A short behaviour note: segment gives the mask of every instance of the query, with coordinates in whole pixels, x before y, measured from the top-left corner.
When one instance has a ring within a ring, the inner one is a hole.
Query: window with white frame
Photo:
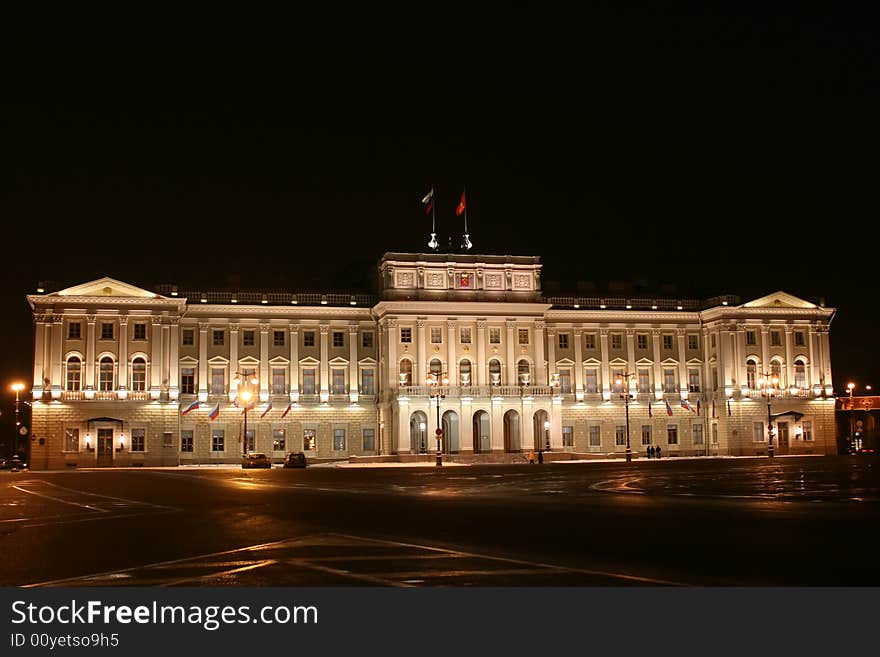
[[[529,329],[525,328],[519,328],[518,331],[518,343],[521,345],[529,345]]]
[[[648,338],[647,334],[637,334],[636,338],[637,342],[637,349],[642,350],[646,350],[648,346]]]
[[[569,333],[559,333],[557,337],[558,337],[558,349],[569,349]]]
[[[771,346],[781,346],[781,331],[775,330],[770,331],[770,342]]]
[[[308,395],[312,395],[316,394],[316,372],[315,368],[302,368],[302,393]]]
[[[103,356],[99,363],[99,391],[111,391],[115,388],[114,384],[115,364],[111,356]]]
[[[611,333],[611,349],[618,350],[622,349],[622,334],[618,333]]]
[[[370,368],[361,368],[361,394],[368,395],[375,395],[375,376],[374,369]]]
[[[626,445],[626,427],[623,425],[619,425],[615,427],[615,446],[622,446]]]
[[[145,440],[146,430],[143,428],[133,428],[131,431],[131,452],[145,452]]]
[[[367,427],[362,429],[362,447],[363,451],[375,451],[375,428]]]
[[[703,445],[704,438],[703,435],[703,424],[692,424],[692,439],[694,445]]]
[[[147,367],[145,359],[141,357],[135,357],[132,362],[131,376],[132,378],[131,387],[132,391],[141,392],[146,391]]]
[[[272,368],[272,394],[277,395],[282,395],[286,393],[286,368]]]
[[[333,331],[332,336],[332,346],[336,348],[345,347],[344,331]]]
[[[462,327],[459,332],[460,334],[460,344],[471,344],[471,329],[466,327]]]
[[[643,393],[648,393],[651,391],[650,380],[650,370],[646,368],[639,368],[638,371],[638,392]]]
[[[345,379],[345,369],[341,368],[333,368],[331,371],[331,394],[338,395],[346,394]]]
[[[430,342],[433,344],[442,344],[442,327],[430,327]]]
[[[136,322],[133,326],[133,340],[137,340],[142,341],[147,339],[146,323],[140,322]]]
[[[662,348],[667,351],[673,349],[673,334],[662,334]]]
[[[585,371],[585,392],[594,394],[598,392],[598,370],[595,368],[587,368]]]
[[[273,346],[277,347],[281,347],[285,346],[285,330],[273,330]]]
[[[211,389],[210,391],[212,395],[221,395],[225,393],[225,368],[211,368]]]
[[[307,428],[303,430],[303,451],[316,451],[317,441],[316,429]]]
[[[183,429],[180,433],[181,444],[180,448],[181,452],[189,453],[193,453],[193,430]]]
[[[719,424],[716,423],[712,424],[712,444],[717,445],[718,443],[718,425]]]
[[[678,430],[676,424],[668,424],[667,427],[667,445],[678,445]]]
[[[303,347],[314,347],[316,343],[316,336],[315,331],[311,330],[304,330],[303,333]]]
[[[501,333],[500,328],[489,328],[489,344],[501,344]]]
[[[333,450],[337,451],[341,451],[346,449],[345,444],[346,432],[344,428],[333,428]]]
[[[571,426],[563,426],[562,429],[563,447],[574,447],[574,428]]]
[[[412,343],[412,331],[411,327],[401,327],[400,332],[400,343]]]
[[[79,357],[73,356],[67,359],[66,374],[66,391],[80,391],[82,382],[82,362]]]
[[[746,364],[747,384],[748,389],[752,390],[756,390],[757,380],[757,365],[755,361],[751,359],[748,359]]]
[[[652,425],[641,425],[641,445],[652,445]]]
[[[676,392],[676,376],[675,369],[671,368],[663,368],[663,389],[664,393],[672,393]]]
[[[595,334],[591,333],[586,333],[588,334],[584,334],[584,343],[586,349],[596,349],[596,338]]]
[[[570,394],[572,390],[571,383],[571,372],[569,368],[558,369],[558,376],[560,391],[560,393],[565,394]]]
[[[698,335],[694,334],[688,334],[688,349],[693,351],[699,349],[699,342]]]
[[[274,428],[273,431],[273,451],[286,451],[286,429],[282,428]]]
[[[65,436],[64,451],[69,452],[78,452],[80,447],[79,434],[79,428],[65,428]]]
[[[695,393],[700,392],[700,373],[699,369],[695,368],[688,368],[688,379],[689,391]]]
[[[804,441],[813,441],[812,421],[802,421],[802,427],[803,433],[802,433]]]
[[[363,331],[361,334],[361,346],[364,348],[373,348],[374,344],[374,335],[373,331]]]
[[[195,368],[189,367],[185,367],[181,369],[181,394],[195,394]]]
[[[214,346],[223,346],[225,342],[225,336],[223,330],[212,330],[212,341]]]
[[[601,447],[601,427],[594,425],[589,427],[589,447]]]
[[[806,368],[804,362],[799,359],[795,361],[794,369],[795,385],[798,389],[804,389],[807,387],[806,378]]]
[[[753,422],[753,442],[765,442],[764,424],[761,422]]]

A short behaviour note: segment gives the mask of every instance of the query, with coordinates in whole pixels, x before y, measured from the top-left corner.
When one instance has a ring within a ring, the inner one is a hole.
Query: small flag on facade
[[[729,417],[731,414],[730,399],[727,399],[727,413]]]
[[[186,408],[186,409],[181,412],[181,415],[186,415],[192,411],[198,408],[200,404],[199,400],[198,399],[194,401]]]
[[[715,419],[716,417],[716,403],[714,399],[712,401],[712,418]]]
[[[668,416],[672,416],[673,412],[668,400],[665,400],[666,412]]]
[[[209,419],[213,421],[214,420],[219,416],[220,410],[220,404],[219,401],[212,411],[209,414]]]
[[[653,418],[653,414],[651,401],[649,399],[648,406],[648,412],[649,418]]]
[[[292,401],[290,401],[287,406],[287,407],[281,417],[282,418],[286,417],[287,415],[290,411],[292,407]]]
[[[430,191],[425,195],[421,201],[422,204],[425,205],[425,209],[426,215],[431,213],[432,208],[433,209],[434,202],[433,198],[434,192],[433,186]]]
[[[466,192],[463,191],[458,205],[455,212],[456,216],[461,216],[465,212],[466,208]]]
[[[690,404],[688,400],[684,399],[681,402],[681,407],[691,412],[695,412],[693,407]]]
[[[701,401],[698,397],[696,409],[696,414],[699,416],[701,413]]]
[[[272,401],[271,397],[265,409],[261,415],[260,417],[262,418],[266,416],[272,408],[273,406]]]
[[[257,400],[255,396],[244,408],[243,407],[242,413],[244,413],[255,408],[257,404]]]

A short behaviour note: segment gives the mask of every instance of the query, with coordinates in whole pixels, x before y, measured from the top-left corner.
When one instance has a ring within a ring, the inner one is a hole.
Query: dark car
[[[305,454],[301,452],[292,452],[287,454],[283,466],[285,468],[303,468],[307,467],[307,460]]]
[[[258,452],[249,452],[248,454],[242,457],[242,468],[272,468],[272,461],[266,454]]]
[[[8,469],[14,471],[19,471],[26,468],[27,464],[22,460],[20,456],[14,454],[10,459],[6,461],[4,465],[4,469]]]

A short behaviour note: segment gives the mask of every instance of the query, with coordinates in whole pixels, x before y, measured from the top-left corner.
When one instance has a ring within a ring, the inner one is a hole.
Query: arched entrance
[[[504,416],[504,448],[505,452],[517,452],[521,451],[520,431],[520,416],[518,412],[514,410],[508,410]]]
[[[442,444],[443,452],[447,454],[456,454],[460,452],[459,429],[459,419],[458,415],[455,411],[449,410],[442,414],[443,443]]]
[[[546,411],[542,410],[539,410],[534,413],[533,422],[534,448],[537,450],[546,450],[548,442],[547,431],[545,427],[545,422],[549,422],[549,417]]]
[[[416,411],[411,414],[410,425],[410,445],[411,453],[427,453],[427,419],[426,414],[420,411]]]
[[[491,451],[490,432],[490,421],[489,414],[485,411],[480,410],[473,414],[473,449],[474,453],[487,453]]]

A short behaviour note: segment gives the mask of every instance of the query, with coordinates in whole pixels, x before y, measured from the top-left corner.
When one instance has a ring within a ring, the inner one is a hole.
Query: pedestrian
[[[543,452],[544,451],[540,450],[538,452],[538,462],[539,464],[543,464],[544,461]]]
[[[529,464],[534,464],[536,459],[536,456],[534,450],[530,450],[529,454],[528,455],[528,460]]]
[[[654,456],[654,447],[649,445],[647,449],[647,457],[651,460]]]
[[[660,459],[661,457],[661,449],[659,445],[655,448],[655,455],[657,459]]]

